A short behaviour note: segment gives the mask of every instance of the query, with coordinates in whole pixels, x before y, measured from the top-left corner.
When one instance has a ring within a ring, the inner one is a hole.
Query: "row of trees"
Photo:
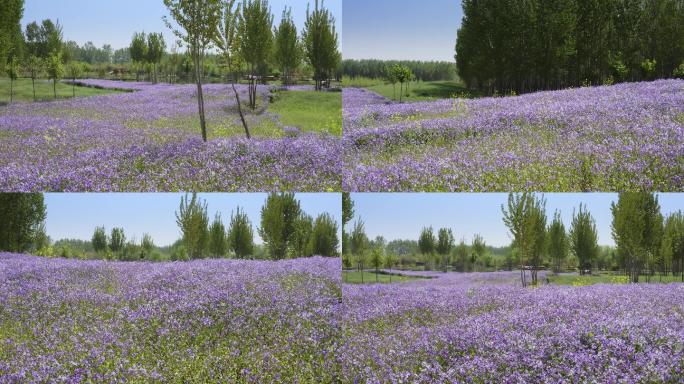
[[[648,80],[684,75],[684,0],[524,0],[508,1],[488,0],[482,1],[464,0],[462,4],[464,14],[461,27],[458,32],[455,56],[459,75],[470,88],[489,93],[526,92],[584,85],[610,84],[614,82]]]
[[[337,256],[339,252],[338,224],[329,213],[323,213],[314,219],[302,210],[300,204],[293,193],[271,193],[261,210],[261,225],[257,230],[264,243],[269,258],[273,260],[317,255],[324,256]],[[179,258],[196,259],[208,257],[218,258],[227,256],[229,251],[238,258],[247,258],[253,255],[254,246],[252,225],[246,213],[238,208],[236,213],[232,214],[228,228],[225,227],[218,213],[210,225],[206,203],[193,194],[191,198],[184,197],[176,214],[177,222],[182,234],[181,243],[183,248],[178,252]]]
[[[603,251],[598,245],[595,220],[585,206],[580,205],[579,210],[573,213],[571,225],[567,233],[559,212],[555,212],[551,224],[546,227],[545,199],[529,193],[509,195],[507,206],[502,208],[504,222],[509,229],[513,240],[513,246],[520,258],[522,284],[527,285],[524,269],[531,270],[532,284],[537,284],[537,271],[545,254],[551,258],[554,271],[559,272],[569,252],[578,259],[580,273],[591,273],[592,269],[612,264],[629,276],[630,282],[638,283],[641,276],[645,275],[648,281],[658,272],[662,277],[672,272],[672,276],[680,273],[684,282],[684,218],[680,210],[666,217],[661,214],[657,196],[652,193],[641,193],[620,193],[618,201],[611,204],[612,219],[611,230],[616,245],[614,250]],[[610,253],[611,262],[600,256]]]
[[[249,105],[253,111],[257,104],[257,80],[263,77],[267,60],[274,53],[273,44],[274,38],[273,17],[267,0],[243,0],[241,4],[236,4],[235,0],[209,0],[200,2],[192,0],[164,0],[172,18],[180,28],[176,29],[167,18],[163,18],[167,25],[187,48],[192,60],[197,88],[200,125],[203,138],[206,142],[206,126],[202,88],[203,63],[207,50],[215,47],[221,52],[220,56],[234,93],[245,130],[246,136],[250,137],[249,129],[243,116],[239,96],[234,84],[239,68],[245,65],[248,71],[250,81],[249,94]],[[277,45],[275,51],[276,60],[281,65],[288,67],[296,64],[300,45],[303,47],[304,57],[309,65],[313,67],[317,90],[321,89],[322,82],[339,64],[341,57],[337,48],[338,44],[333,18],[327,9],[316,0],[314,10],[307,9],[307,16],[300,43],[289,11],[285,10],[280,27],[275,32]],[[286,73],[292,69],[287,67]]]
[[[157,66],[161,61],[166,49],[166,43],[161,33],[151,33],[146,35],[144,32],[134,34],[129,49],[129,55],[135,67],[136,76],[136,80],[139,81],[140,70],[145,68],[145,65],[149,64],[153,66],[152,75],[152,79],[155,83],[157,80]]]
[[[42,194],[8,193],[0,193],[0,251],[13,252],[35,252],[47,246],[48,241],[45,229],[46,208]]]
[[[10,102],[13,102],[13,82],[23,73],[32,79],[34,101],[36,97],[35,90],[35,81],[44,71],[53,82],[53,94],[56,99],[56,83],[64,76],[66,71],[75,77],[82,71],[81,65],[77,62],[65,69],[64,64],[69,61],[69,57],[64,54],[65,50],[62,33],[62,28],[58,22],[54,23],[50,20],[43,20],[41,24],[34,22],[28,24],[24,35],[19,25],[18,32],[13,39],[9,41],[9,45],[2,47],[0,51],[7,51],[7,56],[0,63],[10,80]],[[23,12],[23,0],[10,0],[20,10],[18,24]],[[3,44],[7,44],[6,40]]]
[[[181,239],[167,250],[173,260],[234,257],[239,258],[252,258],[256,256],[276,260],[317,255],[324,256],[339,256],[338,224],[330,214],[324,213],[314,218],[302,210],[299,202],[292,193],[273,193],[268,196],[261,212],[261,225],[257,230],[264,243],[265,255],[254,243],[254,230],[247,214],[239,207],[232,213],[227,227],[218,213],[214,216],[213,222],[209,220],[207,203],[195,195],[183,197],[175,217],[181,233]],[[108,231],[103,227],[95,228],[90,242],[71,240],[61,240],[53,244],[45,232],[46,209],[42,194],[4,193],[0,197],[0,251],[17,252],[30,252],[41,256],[90,257],[122,261],[145,260],[157,261],[165,258],[161,249],[155,245],[151,236],[145,232],[139,242],[134,238],[128,239],[123,228],[116,227]]]
[[[521,281],[524,286],[538,284],[538,271],[550,267],[555,273],[576,268],[583,275],[597,269],[623,272],[635,284],[644,275],[649,281],[655,274],[681,276],[684,282],[684,215],[680,210],[663,217],[656,195],[648,193],[621,193],[616,201],[611,205],[612,219],[611,231],[616,247],[599,247],[595,220],[585,205],[581,204],[573,213],[569,228],[563,222],[560,211],[555,211],[550,221],[547,217],[545,197],[533,193],[509,194],[508,202],[501,207],[503,221],[510,232],[512,243],[510,248],[500,249],[489,247],[481,235],[475,235],[469,246],[464,239],[455,245],[452,229],[442,228],[436,231],[431,227],[424,227],[416,240],[395,240],[387,244],[381,236],[371,241],[366,235],[363,221],[359,217],[349,230],[346,225],[354,216],[354,205],[348,194],[343,196],[343,261],[345,268],[357,267],[360,271],[369,266],[377,269],[383,266],[391,269],[399,263],[410,263],[412,267],[422,266],[427,270],[458,271],[463,272],[492,270],[503,268],[511,270],[517,262],[521,275]]]
[[[430,81],[453,80],[456,76],[456,68],[455,63],[434,61],[407,61],[366,59],[360,60],[346,59],[342,61],[341,68],[342,75],[352,78],[360,78],[383,79],[387,79],[387,69],[398,65],[406,67],[415,75],[415,79],[421,81]]]
[[[409,67],[399,64],[395,64],[385,69],[386,79],[389,83],[393,85],[393,96],[396,100],[396,83],[400,83],[400,87],[399,100],[401,103],[404,92],[404,84],[406,84],[406,93],[408,97],[409,91],[410,82],[416,77]]]

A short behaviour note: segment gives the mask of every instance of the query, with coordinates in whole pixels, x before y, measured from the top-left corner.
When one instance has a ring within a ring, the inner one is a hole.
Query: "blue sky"
[[[461,2],[457,0],[429,0],[425,1],[405,0],[343,0],[343,27],[344,41],[342,45],[343,57],[347,59],[362,59],[366,58],[391,59],[433,60],[454,61],[456,34],[462,18]]]
[[[399,194],[351,194],[355,204],[355,221],[360,215],[364,222],[367,234],[371,239],[380,234],[388,240],[399,239],[417,239],[421,228],[427,226],[452,228],[457,241],[464,237],[468,243],[476,233],[481,234],[489,245],[502,246],[510,244],[510,238],[501,218],[501,204],[506,204],[508,194]],[[547,215],[550,221],[554,211],[558,208],[568,231],[570,226],[573,210],[581,203],[586,204],[596,221],[600,245],[614,245],[610,228],[612,219],[610,208],[611,202],[617,200],[617,194],[583,194],[546,194],[547,204]],[[679,209],[684,210],[684,194],[659,194],[660,209],[664,215]]]
[[[67,194],[49,193],[44,195],[47,208],[46,231],[53,240],[68,238],[90,240],[95,227],[104,225],[108,232],[114,227],[124,227],[128,239],[135,236],[139,241],[144,233],[150,233],[158,246],[170,245],[181,236],[175,221],[175,213],[184,194],[168,193],[108,194],[109,193],[83,194],[71,193]],[[231,213],[238,206],[244,209],[250,218],[255,232],[255,242],[262,243],[255,230],[260,224],[260,211],[267,195],[259,193],[241,193],[237,194],[216,193],[197,195],[207,201],[210,220],[213,220],[215,212],[219,211],[227,227]],[[339,235],[341,240],[341,195],[336,193],[318,193],[314,194],[296,194],[303,210],[315,218],[319,213],[327,212],[332,215],[340,227]]]
[[[25,0],[25,6],[24,17],[22,21],[23,26],[33,21],[39,21],[46,19],[59,20],[63,28],[65,40],[73,40],[81,44],[91,40],[98,48],[107,43],[115,49],[127,47],[134,32],[162,32],[167,40],[167,46],[170,50],[175,38],[162,21],[162,17],[169,14],[162,0]],[[292,7],[292,14],[300,33],[306,17],[307,0],[270,0],[271,10],[274,16],[274,24],[279,23],[284,6]],[[342,0],[326,0],[325,5],[335,16],[338,26],[338,34],[341,29]]]

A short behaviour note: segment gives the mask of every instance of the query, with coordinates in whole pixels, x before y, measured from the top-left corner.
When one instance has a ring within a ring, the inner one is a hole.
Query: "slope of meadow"
[[[96,80],[83,80],[84,84],[97,87],[129,90],[130,92],[41,103],[15,103],[0,109],[0,191],[172,191],[183,190],[206,191],[260,191],[283,190],[310,191],[336,191],[341,189],[341,144],[338,136],[323,132],[313,132],[283,125],[279,115],[268,112],[271,89],[263,85],[258,88],[259,104],[257,111],[247,115],[254,137],[251,141],[245,138],[231,90],[225,85],[208,85],[204,86],[209,142],[205,144],[201,138],[197,113],[196,88],[191,85],[151,84]],[[247,100],[247,86],[240,85],[239,91],[243,100]]]
[[[335,382],[338,371],[330,358],[339,337],[339,308],[341,301],[340,260],[318,257],[277,262],[261,261],[209,260],[179,263],[131,263],[38,258],[34,256],[0,253],[0,383],[43,382],[179,382],[187,383],[228,382],[234,383]]]
[[[475,99],[448,99],[427,102],[393,103],[369,90],[345,88],[343,98],[344,152],[345,167],[342,184],[347,191],[557,191],[603,191],[636,190],[684,191],[684,80],[663,80],[658,81],[537,93],[519,96]]]
[[[355,383],[571,383],[680,383],[684,373],[684,284],[602,285],[575,287],[549,285],[536,288],[520,288],[518,272],[464,274],[448,273],[435,278],[390,285],[383,284],[363,285],[343,284],[343,325],[344,343],[338,352],[344,382]]]

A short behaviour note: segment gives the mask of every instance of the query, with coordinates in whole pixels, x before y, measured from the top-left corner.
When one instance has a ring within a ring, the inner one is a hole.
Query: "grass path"
[[[33,101],[33,92],[31,79],[25,79],[23,78],[13,81],[13,100],[29,102]],[[35,81],[36,95],[37,100],[42,101],[49,101],[54,100],[52,83],[44,79],[38,79]],[[89,87],[76,86],[75,91],[76,97],[82,97],[102,95],[120,92],[108,89],[100,89]],[[8,78],[0,78],[0,104],[4,104],[10,101],[10,82]],[[64,83],[57,83],[57,95],[58,99],[73,98],[73,93],[72,86]]]
[[[357,271],[342,271],[342,280],[344,283],[359,284],[369,284],[380,283],[384,284],[391,283],[399,283],[424,279],[423,277],[415,277],[396,274],[378,273],[377,276],[374,272],[366,271],[361,272]]]

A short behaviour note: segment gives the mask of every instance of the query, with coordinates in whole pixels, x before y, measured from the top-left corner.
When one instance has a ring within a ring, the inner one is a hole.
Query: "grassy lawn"
[[[14,81],[13,88],[13,97],[14,101],[33,101],[33,95],[31,79],[19,79]],[[53,87],[50,81],[43,79],[37,79],[35,82],[36,94],[36,98],[41,101],[46,101],[53,100]],[[83,97],[107,94],[118,93],[117,91],[75,86],[76,97]],[[10,82],[8,78],[0,78],[0,103],[7,103],[10,99]],[[57,98],[72,98],[72,86],[64,83],[57,83]]]
[[[335,135],[342,135],[342,102],[341,93],[337,92],[291,91],[280,91],[273,102],[269,105],[268,112],[279,115],[279,120],[283,125],[287,126],[298,127],[301,131],[318,132],[325,132]]]
[[[407,102],[424,101],[449,98],[466,94],[468,91],[462,83],[455,81],[437,81],[433,82],[412,82],[409,86],[408,92],[404,89],[404,95],[402,100]],[[395,92],[392,84],[386,84],[384,83],[368,87],[368,89],[378,93],[381,95],[390,99],[394,99]],[[396,97],[398,101],[399,96],[400,84],[396,84]],[[406,88],[406,83],[403,87]]]
[[[363,278],[363,283],[368,284],[377,283],[397,283],[425,279],[424,277],[414,277],[399,275],[381,273],[377,274],[377,281],[375,273],[366,271],[362,272],[356,271],[342,271],[342,280],[344,283],[361,284]]]
[[[549,283],[559,285],[568,285],[579,286],[599,284],[626,284],[629,282],[627,276],[623,275],[617,275],[603,274],[586,276],[582,276],[574,274],[568,274],[552,275],[548,275]],[[681,282],[681,276],[676,276],[668,275],[661,278],[658,274],[650,277],[650,283],[666,283]],[[643,283],[647,283],[647,276],[641,276],[639,281]]]

